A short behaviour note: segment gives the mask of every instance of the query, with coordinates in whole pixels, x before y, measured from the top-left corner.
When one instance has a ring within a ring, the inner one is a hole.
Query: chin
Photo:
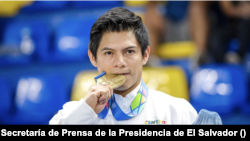
[[[129,89],[131,87],[127,87],[123,85],[120,87],[113,90],[119,91],[123,91]]]
[[[124,91],[132,87],[131,82],[130,84],[127,80],[123,85],[118,88],[117,88],[113,90],[120,91]]]

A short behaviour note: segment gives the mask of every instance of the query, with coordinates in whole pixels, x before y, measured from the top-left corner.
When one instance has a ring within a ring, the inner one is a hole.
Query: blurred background
[[[50,119],[62,108],[63,104],[69,101],[81,99],[86,93],[90,85],[95,84],[94,77],[98,74],[96,69],[91,65],[87,54],[90,29],[97,18],[113,7],[124,7],[134,12],[142,18],[149,31],[151,47],[151,52],[149,60],[143,71],[143,78],[148,87],[159,90],[174,96],[188,100],[198,112],[202,109],[218,112],[221,117],[223,124],[250,124],[250,98],[249,89],[250,57],[249,53],[250,43],[250,2],[240,1],[235,2],[229,1],[159,1],[40,1],[0,1],[0,124],[48,124]]]

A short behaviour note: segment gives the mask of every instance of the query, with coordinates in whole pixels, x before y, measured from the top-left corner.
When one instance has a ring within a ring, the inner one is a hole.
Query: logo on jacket
[[[150,121],[146,120],[145,123],[146,124],[165,124],[167,122],[160,120]]]

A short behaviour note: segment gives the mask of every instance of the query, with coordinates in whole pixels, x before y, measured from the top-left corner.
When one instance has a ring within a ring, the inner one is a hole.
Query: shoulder
[[[179,105],[183,106],[190,105],[188,101],[182,98],[178,98],[162,92],[160,91],[155,90],[153,89],[149,89],[149,95],[150,99],[151,99],[158,102],[162,102],[167,104],[176,105],[176,106]]]
[[[162,92],[156,90],[150,89],[149,90],[149,99],[153,102],[156,107],[164,107],[164,109],[162,109],[171,113],[172,117],[177,117],[174,119],[176,123],[185,124],[189,124],[193,122],[196,118],[197,116],[197,112],[190,103],[186,100],[182,98],[178,98]]]

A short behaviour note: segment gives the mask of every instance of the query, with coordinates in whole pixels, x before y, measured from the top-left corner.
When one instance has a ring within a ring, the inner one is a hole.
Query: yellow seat
[[[181,41],[179,42],[174,42],[164,43],[160,45],[159,46],[157,49],[157,54],[160,58],[167,59],[176,59],[192,57],[196,52],[197,50],[194,43],[190,41]]]
[[[188,88],[186,80],[184,73],[181,68],[177,67],[168,67],[154,68],[144,67],[143,70],[142,74],[142,78],[149,88],[161,91],[175,97],[183,98],[187,100],[189,100],[188,92]],[[77,74],[75,78],[71,96],[71,100],[73,101],[77,101],[84,97],[86,94],[88,90],[91,85],[96,85],[94,78],[96,76],[99,74],[97,71],[82,71]]]
[[[174,67],[170,66],[172,67],[164,67],[154,68],[144,67],[143,70],[142,77],[148,88],[154,89],[168,94],[175,97],[182,98],[189,100],[188,89],[186,78],[184,73],[182,69],[178,67]]]
[[[145,21],[145,16],[143,12],[137,11],[133,11],[136,15],[140,16],[143,22]]]
[[[78,73],[75,78],[72,91],[71,97],[71,101],[78,101],[85,96],[88,90],[91,85],[96,85],[94,78],[95,77],[99,74],[97,71],[82,71]]]
[[[144,6],[149,2],[147,1],[136,1],[126,0],[125,2],[124,0],[124,5],[127,6],[136,7],[140,6]]]
[[[34,2],[32,1],[0,1],[0,16],[4,17],[8,17],[16,15],[19,11],[20,7],[21,9],[22,7],[30,4]]]
[[[140,6],[144,6],[148,4],[150,0],[124,0],[123,2],[125,6],[129,6],[133,7]],[[166,5],[167,1],[168,0],[157,0],[157,3],[161,5]]]

